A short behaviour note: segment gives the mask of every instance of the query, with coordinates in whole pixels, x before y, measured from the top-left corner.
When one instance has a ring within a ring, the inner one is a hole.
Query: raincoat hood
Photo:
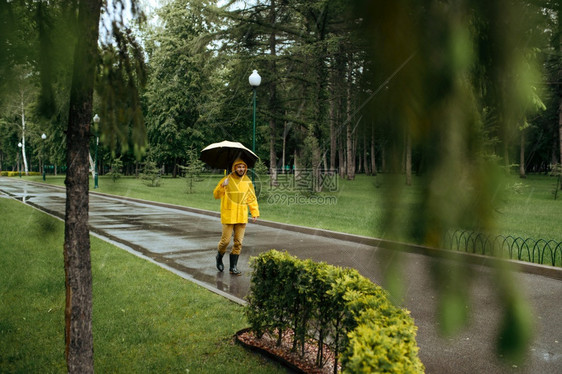
[[[246,163],[241,159],[236,159],[232,165],[232,169],[230,170],[234,173],[235,173],[235,169],[237,165],[242,164],[246,166],[246,169],[245,174],[247,173],[248,167]]]

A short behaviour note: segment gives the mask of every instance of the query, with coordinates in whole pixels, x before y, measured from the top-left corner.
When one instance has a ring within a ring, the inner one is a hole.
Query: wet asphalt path
[[[502,364],[494,355],[495,334],[501,313],[494,286],[493,271],[487,264],[488,260],[478,257],[469,257],[473,282],[471,286],[470,322],[468,327],[452,338],[442,338],[438,332],[439,323],[436,317],[437,294],[433,288],[430,272],[436,262],[449,261],[453,270],[455,261],[429,254],[423,249],[413,249],[405,254],[386,249],[387,243],[367,238],[278,224],[262,220],[256,224],[248,224],[239,266],[245,275],[239,277],[217,272],[214,266],[214,257],[221,228],[218,213],[90,193],[90,226],[95,234],[139,256],[143,257],[234,301],[241,303],[249,288],[249,257],[271,249],[285,250],[298,257],[327,262],[334,265],[354,267],[377,284],[382,284],[382,274],[387,268],[385,258],[400,256],[404,291],[404,304],[410,310],[418,329],[417,341],[420,348],[420,357],[425,364],[427,373],[529,373],[548,374],[562,373],[562,269],[528,266],[513,275],[518,288],[526,296],[533,311],[536,329],[535,338],[527,354],[526,364],[519,366]],[[65,189],[0,176],[0,194],[8,195],[60,218],[64,217]]]

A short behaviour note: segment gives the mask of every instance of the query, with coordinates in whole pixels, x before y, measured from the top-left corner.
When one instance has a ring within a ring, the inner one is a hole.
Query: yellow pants
[[[218,249],[219,253],[224,254],[229,244],[234,232],[234,239],[231,254],[238,255],[241,253],[243,239],[244,237],[246,224],[223,224],[222,235],[218,245]]]

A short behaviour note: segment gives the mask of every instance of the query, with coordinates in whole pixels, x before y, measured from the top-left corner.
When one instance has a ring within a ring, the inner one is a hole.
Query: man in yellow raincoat
[[[259,216],[259,209],[254,187],[250,179],[246,174],[247,170],[247,164],[239,158],[232,164],[232,172],[220,180],[213,193],[215,199],[221,199],[221,213],[222,235],[218,245],[218,252],[216,256],[216,265],[218,270],[222,272],[224,269],[222,259],[226,251],[231,239],[234,233],[233,245],[230,255],[230,274],[241,275],[241,272],[237,268],[238,259],[241,251],[246,225],[248,221],[248,206],[254,223]]]

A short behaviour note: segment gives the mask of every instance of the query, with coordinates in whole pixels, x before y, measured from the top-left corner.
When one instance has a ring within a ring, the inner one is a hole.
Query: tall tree
[[[73,373],[93,372],[92,299],[92,281],[89,230],[88,226],[89,204],[88,158],[93,112],[93,96],[96,73],[100,60],[98,47],[100,15],[103,4],[101,0],[80,1],[77,8],[76,29],[76,43],[74,48],[66,145],[67,151],[65,232],[64,252],[66,285],[66,354],[68,370]],[[111,34],[117,47],[115,64],[106,65],[102,73],[110,76],[104,82],[111,83],[118,93],[111,97],[121,103],[125,103],[124,107],[112,108],[103,111],[108,114],[117,112],[120,116],[107,116],[101,136],[112,139],[108,134],[119,133],[121,140],[131,137],[137,151],[144,147],[144,125],[140,111],[137,84],[142,84],[143,67],[141,54],[129,30],[124,24],[123,14],[125,6],[123,1],[118,1],[105,13],[111,15]],[[121,121],[121,126],[128,126],[132,121],[133,127],[124,132],[110,120],[116,117]],[[135,2],[131,2],[131,11],[134,16],[141,14]],[[127,143],[122,141],[121,147],[126,147]],[[133,60],[128,54],[132,50]],[[103,106],[113,104],[106,101]]]
[[[273,186],[277,184],[277,169],[278,169],[276,148],[277,132],[278,106],[279,97],[278,96],[276,79],[272,79],[269,85],[269,110],[271,114],[269,121],[269,139],[270,178],[270,182]],[[276,28],[272,27],[269,36],[269,51],[271,58],[269,66],[269,71],[274,78],[278,77],[277,64],[277,37]],[[276,25],[277,21],[277,2],[274,0],[270,0],[269,19],[270,25]]]
[[[33,113],[33,108],[37,101],[38,93],[37,75],[31,64],[27,63],[10,67],[13,73],[7,79],[11,88],[11,94],[6,96],[4,100],[0,102],[0,108],[2,108],[5,116],[18,119],[19,137],[19,145],[21,145],[20,151],[22,159],[24,172],[27,176],[29,170],[28,161],[28,151],[27,153],[29,123]]]
[[[148,35],[147,46],[151,74],[145,94],[147,105],[147,115],[151,156],[157,163],[169,165],[175,177],[178,164],[183,164],[187,156],[186,151],[191,146],[201,150],[210,132],[202,119],[210,113],[204,113],[204,108],[213,108],[206,99],[213,103],[216,88],[212,77],[218,73],[211,68],[212,53],[208,46],[208,40],[200,39],[200,36],[213,32],[214,22],[207,22],[210,18],[204,10],[205,6],[212,6],[214,1],[193,1],[177,0],[169,3],[159,10],[161,25],[152,29]]]
[[[66,160],[67,164],[64,257],[66,294],[65,323],[66,358],[68,371],[72,373],[93,373],[92,302],[92,286],[90,248],[88,224],[88,159],[93,100],[94,80],[99,62],[98,41],[101,7],[102,0],[91,0],[76,2],[68,0],[59,2],[27,1],[10,2],[2,1],[0,5],[0,26],[3,37],[0,42],[7,52],[0,59],[0,76],[5,79],[13,73],[13,66],[27,64],[31,67],[31,74],[39,74],[40,78],[38,113],[44,123],[55,123],[60,127],[52,126],[51,130],[59,130],[66,119]],[[120,61],[127,61],[126,56],[131,46],[124,32],[122,13],[125,7],[122,0],[112,3],[113,7],[105,11],[112,26],[108,34],[114,38],[119,50]],[[133,81],[129,80],[129,90],[121,91],[124,96],[138,96]],[[53,142],[63,140],[65,136],[52,134]],[[130,7],[132,14],[138,14],[134,0]],[[61,94],[57,96],[56,92],[69,93],[70,99]],[[137,99],[130,105],[139,107]],[[7,92],[4,85],[0,92]],[[64,109],[68,110],[67,114],[61,114]],[[138,138],[134,143],[141,143]]]
[[[560,100],[558,107],[558,144],[560,152],[558,156],[558,162],[562,165],[562,2],[558,1],[554,3],[558,5],[556,20],[557,18],[558,27],[557,36],[556,40],[558,41],[557,45],[559,54],[558,55],[558,96]]]
[[[70,96],[69,118],[67,132],[67,172],[65,181],[66,189],[65,234],[64,250],[66,294],[66,356],[69,373],[94,373],[92,322],[92,282],[88,217],[89,206],[88,185],[88,161],[94,85],[97,57],[97,47],[100,13],[102,0],[80,1],[78,5],[77,40],[74,54],[73,75]]]

